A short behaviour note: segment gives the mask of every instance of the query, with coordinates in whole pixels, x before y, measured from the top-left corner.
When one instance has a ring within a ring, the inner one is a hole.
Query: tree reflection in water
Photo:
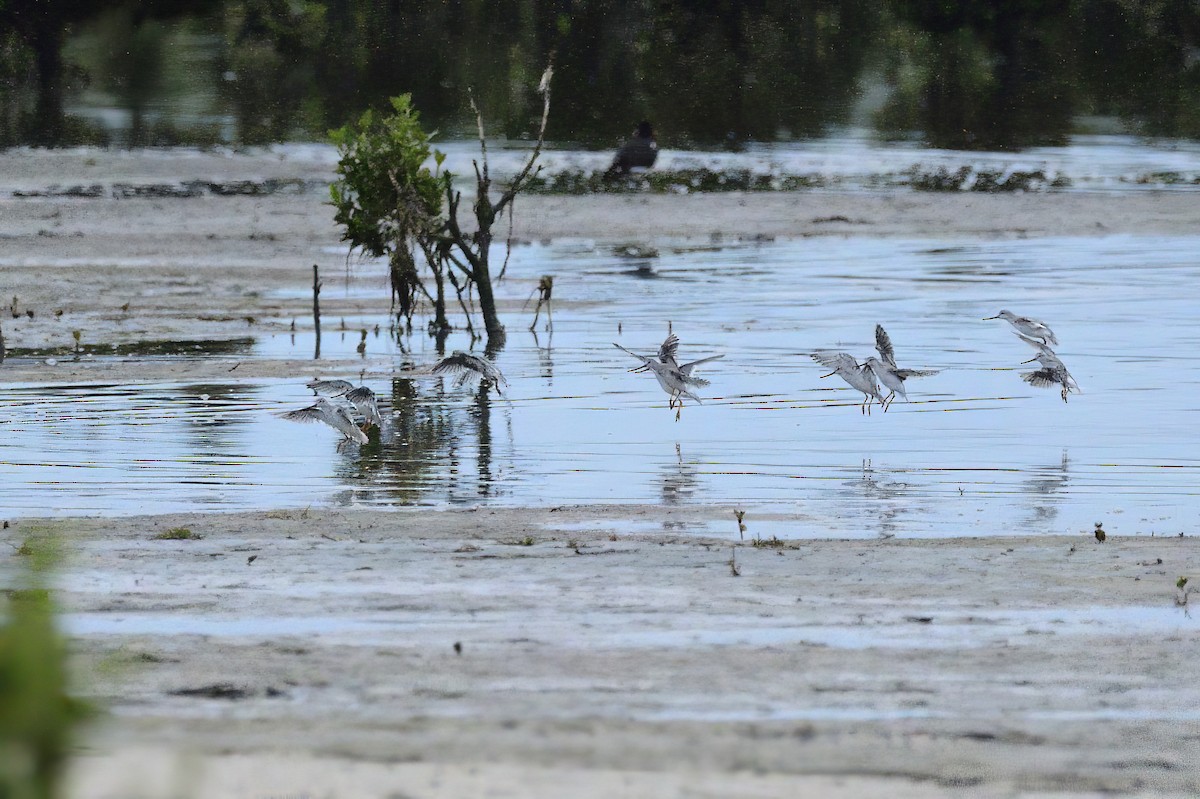
[[[498,470],[495,461],[493,406],[497,401],[488,385],[480,382],[470,393],[444,378],[397,378],[392,379],[390,397],[384,409],[384,424],[368,445],[348,449],[335,474],[339,480],[357,487],[341,492],[334,502],[347,505],[358,502],[407,504],[471,502],[497,496]],[[512,443],[509,426],[509,450]]]

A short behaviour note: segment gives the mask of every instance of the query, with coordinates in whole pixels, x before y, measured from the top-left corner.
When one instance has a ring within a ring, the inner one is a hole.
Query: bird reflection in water
[[[660,492],[663,504],[670,505],[679,505],[689,501],[698,488],[698,477],[695,462],[685,462],[682,456],[680,444],[675,443],[676,458],[673,463],[669,462],[661,467],[660,482]],[[680,525],[683,523],[664,523],[664,527],[670,524]]]
[[[1030,497],[1032,514],[1030,520],[1031,525],[1048,526],[1056,519],[1063,498],[1060,494],[1066,489],[1069,483],[1069,459],[1068,450],[1064,449],[1059,463],[1035,470],[1035,476],[1023,482],[1023,489]]]
[[[865,500],[864,509],[875,518],[877,535],[882,538],[893,538],[899,530],[901,517],[913,511],[910,500],[906,495],[911,487],[909,484],[889,478],[886,472],[880,474],[874,469],[871,459],[864,459],[862,463],[861,476],[845,482],[846,489],[845,493],[855,500]]]

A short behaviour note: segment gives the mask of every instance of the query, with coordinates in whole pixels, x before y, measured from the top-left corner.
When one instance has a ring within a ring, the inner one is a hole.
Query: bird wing
[[[339,396],[353,389],[353,385],[349,382],[344,380],[312,380],[306,384],[306,387],[318,394],[329,396]]]
[[[645,366],[649,366],[653,360],[652,358],[635,353],[618,344],[614,343],[614,346],[641,361]]]
[[[884,363],[894,367],[896,366],[893,346],[889,336],[885,330],[881,325],[877,324],[875,329],[876,347]]]
[[[353,404],[358,411],[363,414],[367,425],[374,425],[378,427],[382,425],[382,420],[375,393],[366,386],[361,386],[344,393],[344,398]]]
[[[852,355],[839,351],[819,350],[810,355],[816,361],[826,367],[837,370],[847,369],[850,370],[856,370],[860,367],[857,361]]]
[[[1038,387],[1049,387],[1062,385],[1064,381],[1059,371],[1051,368],[1044,368],[1038,370],[1022,373],[1021,376],[1023,380],[1031,385]]]
[[[723,358],[724,354],[717,355],[708,357],[684,364],[678,367],[678,371],[686,378],[690,378],[692,372],[695,367],[705,363]]]
[[[660,346],[658,356],[659,360],[664,363],[672,362],[675,360],[679,344],[679,340],[677,336],[671,333]]]
[[[878,396],[879,392],[879,387],[875,371],[868,363],[857,367],[858,372],[862,379],[871,386],[872,392]]]
[[[300,409],[284,412],[279,414],[280,418],[291,421],[302,422],[326,422],[326,413],[323,409],[320,403]]]
[[[344,409],[334,405],[323,398],[317,403],[308,407],[287,412],[281,413],[280,417],[289,421],[308,422],[322,422],[336,429],[348,438],[352,439],[363,445],[370,440],[354,423]]]
[[[490,361],[485,358],[460,351],[454,351],[451,355],[444,358],[435,365],[432,370],[435,373],[450,372],[458,374],[472,372],[497,384],[507,385],[507,382],[498,368]]]
[[[681,381],[681,383],[676,389],[676,393],[687,397],[699,404],[703,404],[700,398],[695,394],[687,389],[684,384],[685,381]],[[701,380],[697,380],[696,382],[686,381],[692,385],[701,386],[707,385],[709,381]],[[683,376],[676,373],[677,378]]]

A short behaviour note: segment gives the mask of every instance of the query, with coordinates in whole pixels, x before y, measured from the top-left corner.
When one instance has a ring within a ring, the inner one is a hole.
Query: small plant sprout
[[[367,330],[364,329],[360,331],[361,333],[361,338],[355,350],[362,356],[365,357],[367,336],[368,334]]]
[[[72,336],[75,343],[74,350],[77,355],[81,351],[81,330],[72,330]]]
[[[746,532],[747,528],[743,522],[745,514],[745,510],[735,509],[734,512],[738,525],[739,535],[740,540],[744,540],[744,533]]]
[[[554,278],[553,275],[542,275],[535,290],[538,295],[538,299],[535,309],[535,316],[529,328],[532,332],[537,324],[541,308],[545,306],[547,313],[547,322],[545,328],[546,331],[552,331],[551,302]]]
[[[1102,543],[1106,541],[1106,533],[1103,529],[1102,522],[1096,522],[1095,524],[1094,535],[1097,541]]]
[[[1176,582],[1177,593],[1175,599],[1176,606],[1180,607],[1187,608],[1189,604],[1189,595],[1197,590],[1195,587],[1189,587],[1189,578],[1186,576],[1180,576]]]
[[[731,556],[728,562],[728,564],[732,576],[736,577],[740,576],[740,569],[736,562],[736,549],[731,549]]]

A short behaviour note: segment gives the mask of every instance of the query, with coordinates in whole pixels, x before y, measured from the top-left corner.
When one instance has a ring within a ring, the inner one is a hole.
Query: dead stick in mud
[[[317,264],[313,264],[313,271],[314,276],[313,283],[313,305],[315,336],[315,343],[314,360],[319,360],[320,356],[320,346],[321,340],[320,319],[319,296],[321,285],[319,279],[319,268]]]

